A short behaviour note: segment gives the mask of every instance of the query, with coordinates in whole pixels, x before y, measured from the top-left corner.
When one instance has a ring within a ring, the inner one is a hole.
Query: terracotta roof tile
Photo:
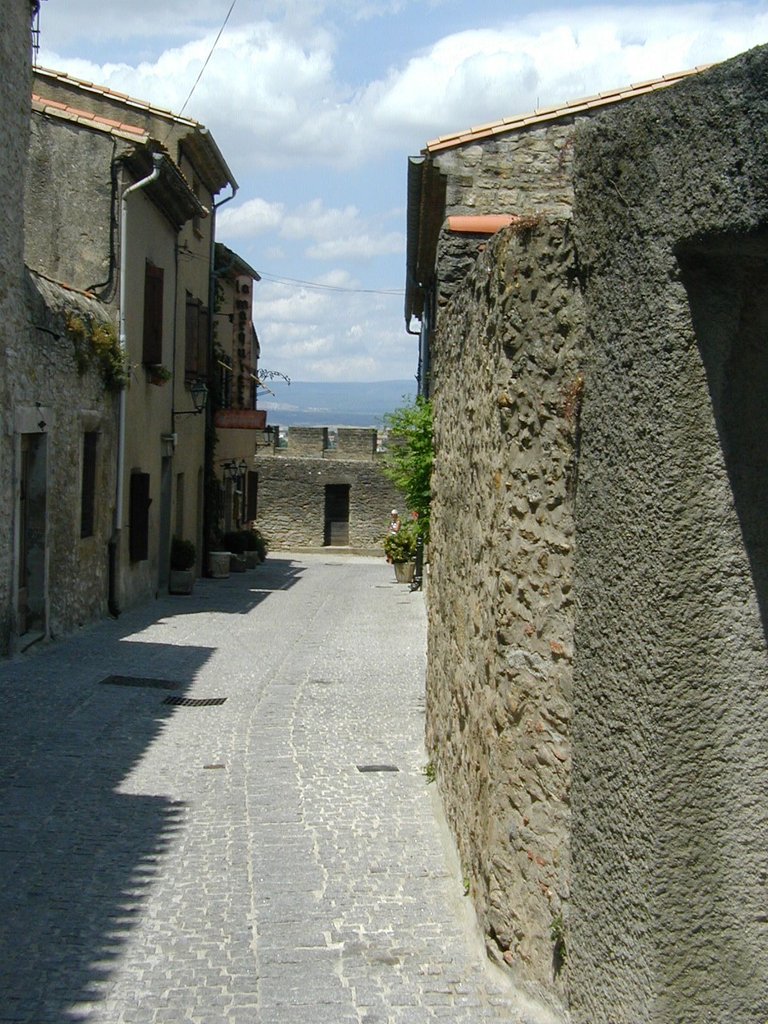
[[[154,106],[145,100],[138,99],[129,95],[59,71],[35,65],[34,71],[36,75],[65,83],[70,83],[74,86],[143,110],[154,115],[192,126],[199,127],[199,122],[189,118],[181,117],[166,109]]]
[[[48,99],[32,94],[32,110],[41,113],[64,120],[79,124],[134,141],[146,142],[149,138],[148,133],[143,129],[72,107],[58,101]]]
[[[531,113],[506,118],[473,128],[442,136],[428,142],[423,152],[428,153],[456,147],[460,145],[557,119],[631,99],[638,96],[667,87],[707,69],[710,65],[702,65],[688,70],[669,74],[625,87],[607,91],[588,97],[572,100],[557,105],[541,108]]]

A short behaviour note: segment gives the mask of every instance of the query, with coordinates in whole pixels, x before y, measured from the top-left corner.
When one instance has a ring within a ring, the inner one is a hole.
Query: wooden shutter
[[[94,432],[85,432],[83,436],[83,450],[81,496],[81,538],[91,537],[94,533],[95,509],[96,459],[98,434]]]
[[[162,350],[163,332],[163,291],[164,273],[163,269],[147,262],[145,269],[144,311],[143,340],[143,354],[142,359],[145,364],[155,365],[163,362]]]

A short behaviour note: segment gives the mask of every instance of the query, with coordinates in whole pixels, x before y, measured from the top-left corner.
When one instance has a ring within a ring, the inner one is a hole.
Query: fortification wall
[[[569,222],[546,216],[533,230],[500,232],[488,245],[474,269],[442,314],[434,351],[435,462],[430,557],[427,745],[448,817],[457,838],[462,863],[491,954],[510,965],[518,980],[542,997],[563,992],[563,976],[552,929],[565,913],[569,894],[569,815],[572,630],[573,501],[583,338],[583,308],[574,273],[574,255]]]

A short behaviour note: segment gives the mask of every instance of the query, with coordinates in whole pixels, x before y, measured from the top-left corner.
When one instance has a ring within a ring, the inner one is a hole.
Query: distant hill
[[[267,411],[269,424],[281,426],[320,426],[381,427],[385,414],[414,399],[416,392],[415,379],[370,382],[309,382],[293,381],[288,385],[281,381],[267,382],[273,395],[266,393],[259,396],[259,408]]]

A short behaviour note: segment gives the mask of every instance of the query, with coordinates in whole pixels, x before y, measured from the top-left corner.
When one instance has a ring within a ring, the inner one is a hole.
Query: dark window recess
[[[96,474],[97,444],[98,436],[97,432],[84,432],[83,439],[82,480],[81,493],[81,538],[91,537],[94,533],[95,513],[95,496]]]
[[[202,377],[206,377],[208,372],[208,361],[207,357],[208,347],[209,317],[207,308],[200,301],[187,292],[186,299],[185,336],[185,378],[189,381]]]
[[[258,503],[258,472],[249,471],[247,475],[246,506],[246,520],[251,521],[257,519]]]
[[[131,561],[142,561],[148,558],[149,527],[150,487],[150,475],[145,473],[136,472],[131,474],[130,483],[129,506],[129,553]]]
[[[143,347],[142,360],[144,364],[157,365],[163,362],[162,352],[163,330],[163,289],[164,273],[163,269],[147,262],[145,268]]]

